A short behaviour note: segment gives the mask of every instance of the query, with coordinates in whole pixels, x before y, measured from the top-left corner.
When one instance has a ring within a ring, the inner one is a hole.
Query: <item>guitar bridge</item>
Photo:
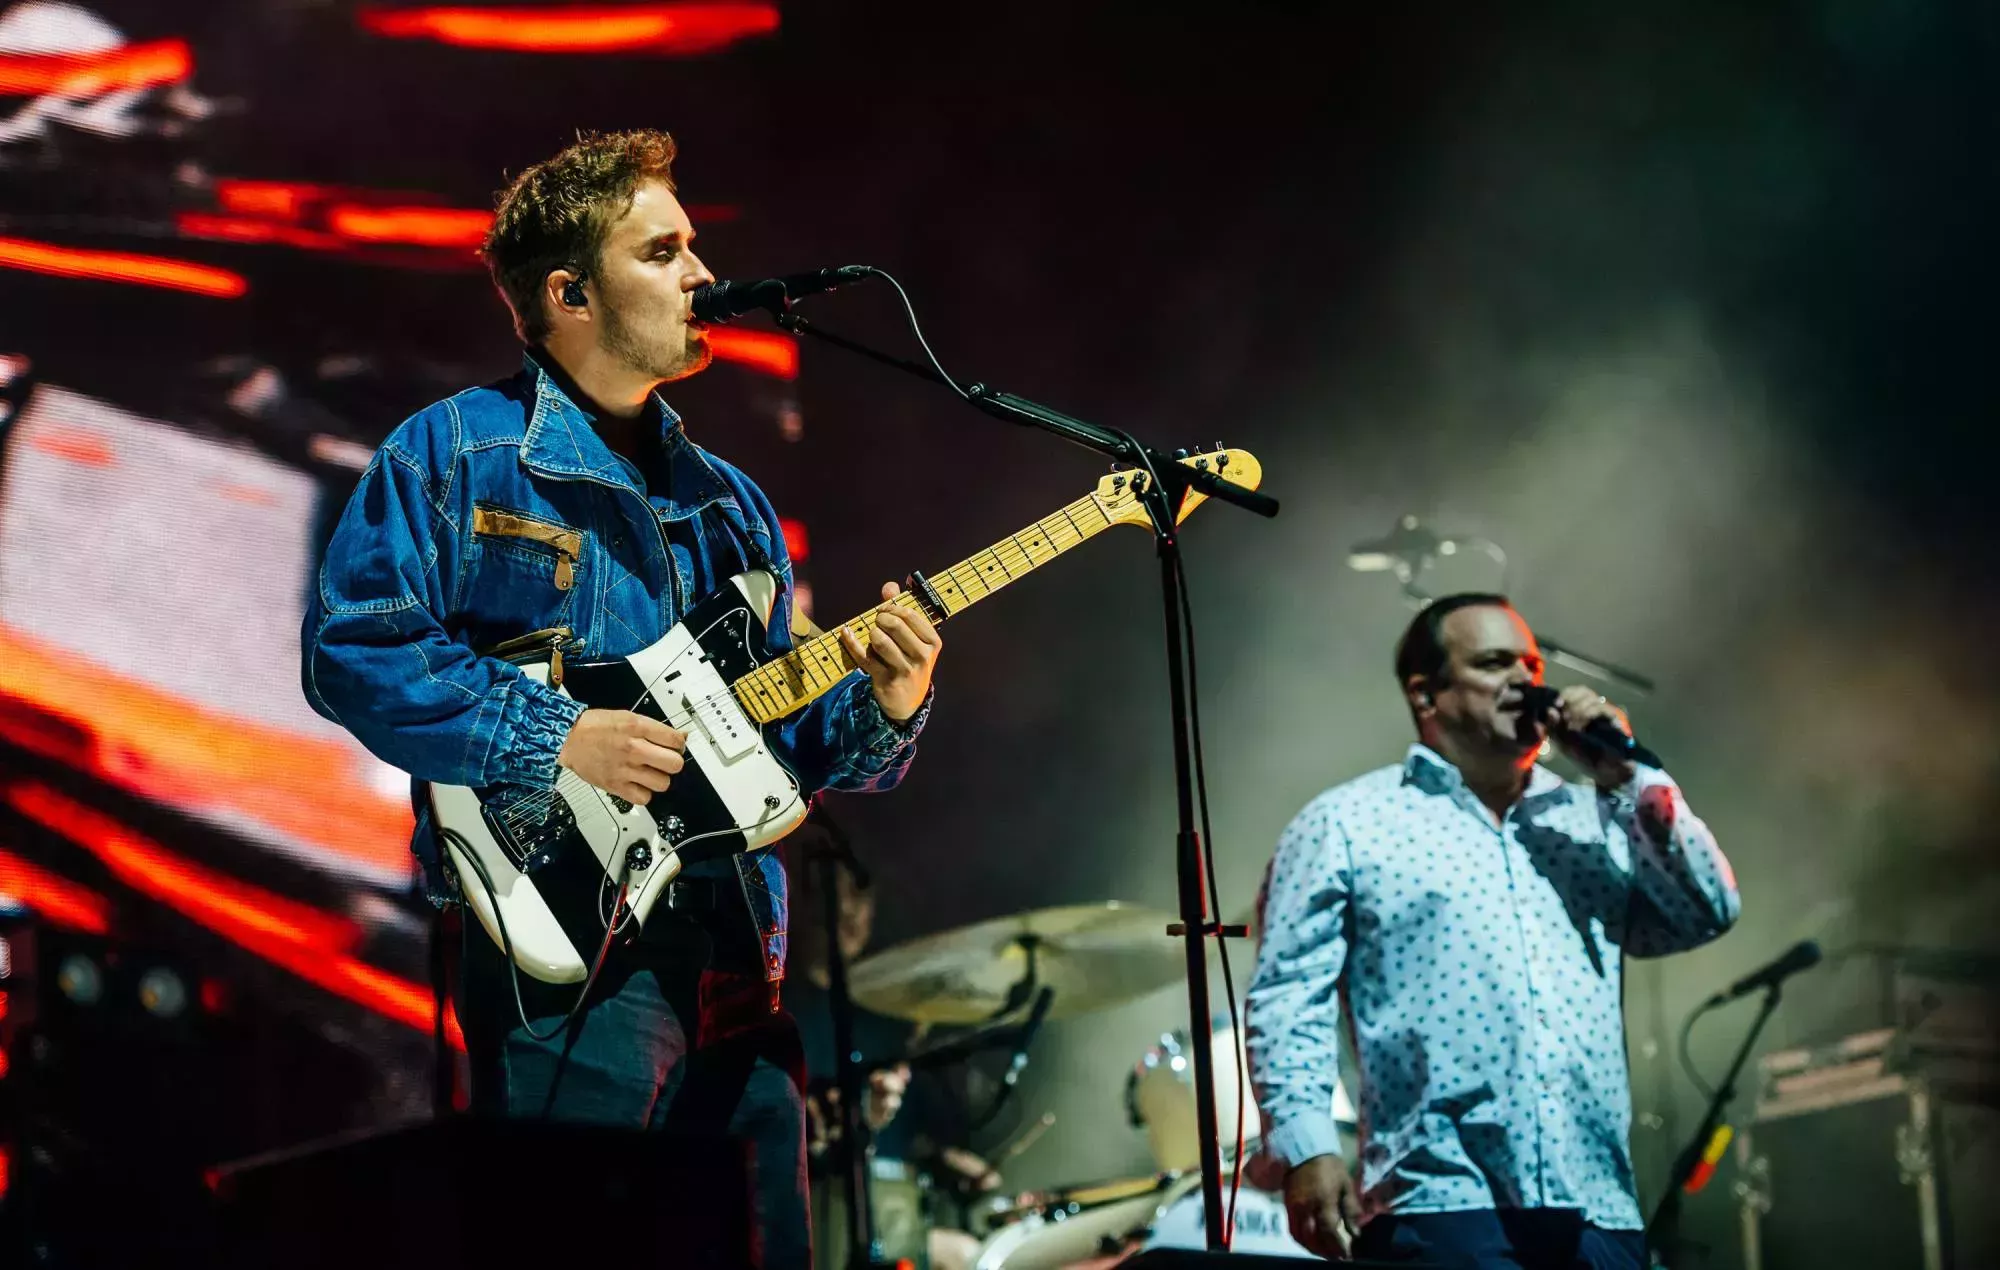
[[[481,813],[489,832],[516,869],[523,874],[531,873],[548,862],[556,848],[573,835],[576,827],[575,814],[565,799],[555,796],[545,818],[532,823],[513,823],[505,813],[482,804]]]

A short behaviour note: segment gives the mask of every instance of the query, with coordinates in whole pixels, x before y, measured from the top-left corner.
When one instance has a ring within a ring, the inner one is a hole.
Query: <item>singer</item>
[[[1282,834],[1264,886],[1260,952],[1249,998],[1247,1053],[1265,1130],[1263,1176],[1281,1173],[1293,1237],[1319,1254],[1475,1267],[1641,1267],[1647,1263],[1628,1143],[1631,1114],[1622,1018],[1622,958],[1680,952],[1714,939],[1734,924],[1740,905],[1728,862],[1667,774],[1581,738],[1595,720],[1625,721],[1598,693],[1570,687],[1543,713],[1527,707],[1523,687],[1540,684],[1544,666],[1532,631],[1502,595],[1460,594],[1435,601],[1414,619],[1396,648],[1395,673],[1419,734],[1404,760],[1330,789],[1311,801]],[[1358,1182],[1343,1163],[1331,1111],[1343,1001],[1360,1075],[1362,1144]],[[1535,761],[1549,735],[1592,779],[1570,784]]]
[[[525,170],[501,193],[483,254],[527,352],[519,374],[423,409],[389,436],[362,477],[331,539],[303,628],[303,688],[314,707],[414,779],[495,790],[502,798],[547,798],[560,767],[632,803],[645,804],[683,769],[684,734],[640,713],[584,707],[484,651],[529,634],[558,638],[566,656],[630,655],[660,638],[689,606],[749,567],[781,578],[771,631],[781,644],[792,606],[789,559],[774,509],[748,476],[692,441],[658,387],[702,370],[711,356],[691,296],[714,278],[694,252],[695,230],[675,193],[669,135],[640,131],[592,136]],[[777,1003],[786,959],[786,876],[776,852],[689,864],[646,926],[644,940],[614,949],[587,1003],[562,1029],[576,991],[514,978],[502,953],[469,922],[453,990],[470,1060],[472,1108],[480,1114],[728,1133],[750,1144],[760,1265],[805,1268],[810,1262],[799,1038]],[[766,735],[804,789],[887,790],[904,776],[926,716],[940,639],[923,616],[884,603],[867,646],[842,632],[856,674]],[[421,797],[414,844],[436,903],[458,897],[442,875],[425,799]]]

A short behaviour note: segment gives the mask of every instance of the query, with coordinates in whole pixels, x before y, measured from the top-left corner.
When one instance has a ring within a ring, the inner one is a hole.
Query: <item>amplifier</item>
[[[1895,1029],[1853,1035],[1825,1048],[1787,1050],[1760,1060],[1760,1092],[1748,1130],[1736,1137],[1739,1209],[1745,1270],[1783,1270],[1793,1266],[1840,1265],[1962,1270],[2000,1265],[2000,1117],[2000,1070],[1985,1055],[1930,1054],[1909,1046]]]

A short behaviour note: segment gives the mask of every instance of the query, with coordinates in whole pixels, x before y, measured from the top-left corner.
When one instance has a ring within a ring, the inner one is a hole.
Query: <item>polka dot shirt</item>
[[[1269,1151],[1291,1164],[1340,1149],[1331,1110],[1338,1044],[1352,1044],[1359,1076],[1363,1202],[1367,1211],[1427,1212],[1505,1207],[1573,1207],[1602,1229],[1641,1229],[1628,1142],[1631,1112],[1621,1003],[1623,956],[1658,956],[1700,945],[1732,926],[1740,905],[1730,867],[1669,776],[1643,766],[1629,785],[1607,793],[1536,767],[1524,796],[1497,823],[1446,759],[1417,744],[1405,760],[1325,792],[1308,804],[1283,833],[1265,883],[1259,955],[1249,998],[1246,1046]]]

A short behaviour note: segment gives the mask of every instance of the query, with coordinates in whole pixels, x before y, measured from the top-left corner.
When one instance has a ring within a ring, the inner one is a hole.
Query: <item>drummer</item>
[[[808,850],[825,833],[815,818],[785,839],[786,864],[793,883],[788,961],[783,1003],[798,1025],[809,1080],[807,1101],[809,1166],[816,1180],[836,1165],[830,1152],[840,1134],[834,1041],[822,873],[818,865],[807,866]],[[962,1102],[941,1077],[900,1066],[871,1073],[864,1106],[876,1160],[909,1162],[950,1179],[961,1189],[987,1193],[1001,1186],[1001,1176],[965,1146],[970,1132]],[[838,871],[838,929],[844,957],[859,958],[873,936],[875,893],[857,886],[844,868]],[[856,1006],[853,1019],[854,1045],[865,1063],[908,1052],[916,1038],[913,1024]],[[980,1245],[968,1231],[936,1226],[928,1232],[928,1257],[932,1270],[970,1270]]]

